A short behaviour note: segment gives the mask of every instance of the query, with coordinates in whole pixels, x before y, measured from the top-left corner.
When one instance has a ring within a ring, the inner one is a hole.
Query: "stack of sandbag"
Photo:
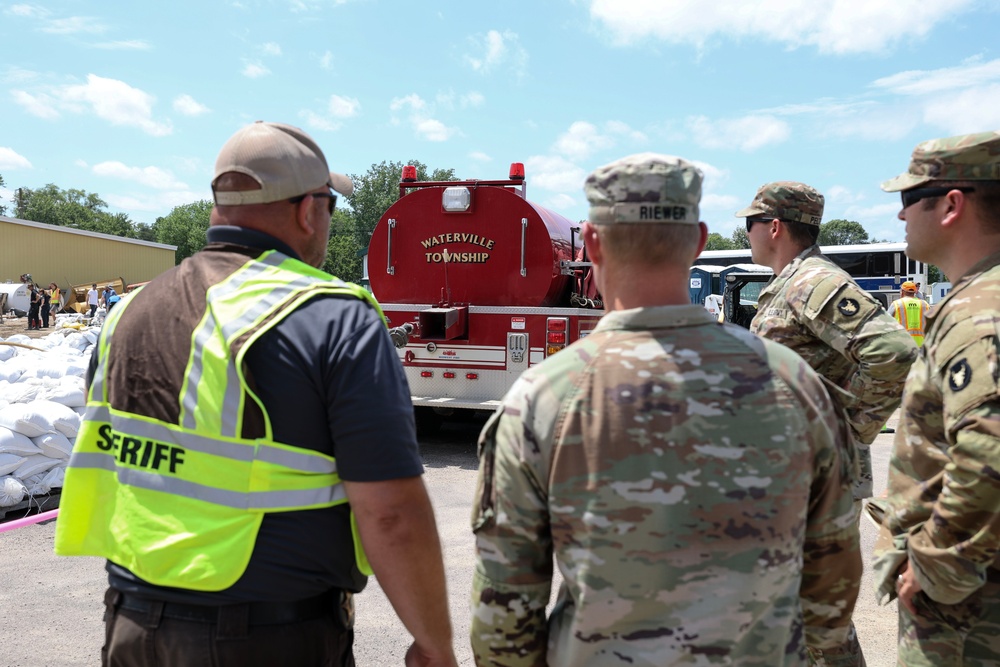
[[[86,401],[85,378],[93,346],[97,340],[98,329],[77,330],[70,327],[57,330],[43,338],[31,339],[23,335],[16,335],[0,342],[0,507],[11,507],[30,497],[44,495],[62,487],[66,467],[80,424]]]

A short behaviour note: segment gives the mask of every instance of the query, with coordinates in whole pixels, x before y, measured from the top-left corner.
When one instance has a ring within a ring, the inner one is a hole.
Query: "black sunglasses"
[[[967,186],[962,187],[936,187],[916,188],[900,192],[902,207],[905,209],[919,201],[926,198],[943,196],[954,189],[964,193],[974,192],[975,188]]]
[[[769,223],[774,218],[751,218],[747,217],[746,220],[746,230],[749,235],[751,228],[754,223],[762,222],[763,223]]]
[[[321,198],[328,198],[328,207],[331,217],[334,212],[337,200],[337,196],[328,192],[322,193],[310,193],[293,197],[287,200],[289,203],[297,204],[304,200],[306,197]]]

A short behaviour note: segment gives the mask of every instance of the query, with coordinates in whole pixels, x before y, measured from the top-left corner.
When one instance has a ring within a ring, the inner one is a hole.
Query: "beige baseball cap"
[[[324,154],[312,138],[301,129],[286,124],[258,121],[237,131],[224,145],[217,158],[212,184],[216,205],[244,205],[269,203],[298,196],[326,185],[342,195],[348,196],[353,193],[353,183],[349,177],[330,171]],[[261,185],[260,189],[244,191],[215,191],[215,184],[220,176],[230,172],[238,172],[251,177]]]

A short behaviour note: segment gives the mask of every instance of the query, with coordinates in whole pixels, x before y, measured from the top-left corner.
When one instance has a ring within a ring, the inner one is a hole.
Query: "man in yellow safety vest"
[[[918,347],[923,345],[926,316],[930,307],[924,300],[916,297],[917,287],[913,281],[904,281],[901,286],[901,298],[893,302],[890,307],[890,313],[909,333]]]

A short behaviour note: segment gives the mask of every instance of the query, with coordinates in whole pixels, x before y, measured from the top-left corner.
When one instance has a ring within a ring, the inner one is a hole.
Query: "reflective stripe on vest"
[[[247,567],[264,513],[328,507],[347,502],[334,457],[274,441],[268,414],[261,405],[266,435],[254,441],[240,437],[245,401],[251,395],[242,371],[242,358],[251,345],[305,300],[326,293],[358,298],[370,303],[384,320],[381,310],[368,292],[272,250],[249,262],[206,293],[206,312],[192,334],[192,346],[181,391],[180,425],[113,409],[108,403],[108,362],[116,328],[131,299],[127,297],[109,314],[101,333],[97,368],[88,393],[88,405],[67,470],[56,537],[57,554],[104,556],[153,584],[207,591],[223,590],[237,581]],[[356,564],[364,574],[371,574],[351,515]]]

